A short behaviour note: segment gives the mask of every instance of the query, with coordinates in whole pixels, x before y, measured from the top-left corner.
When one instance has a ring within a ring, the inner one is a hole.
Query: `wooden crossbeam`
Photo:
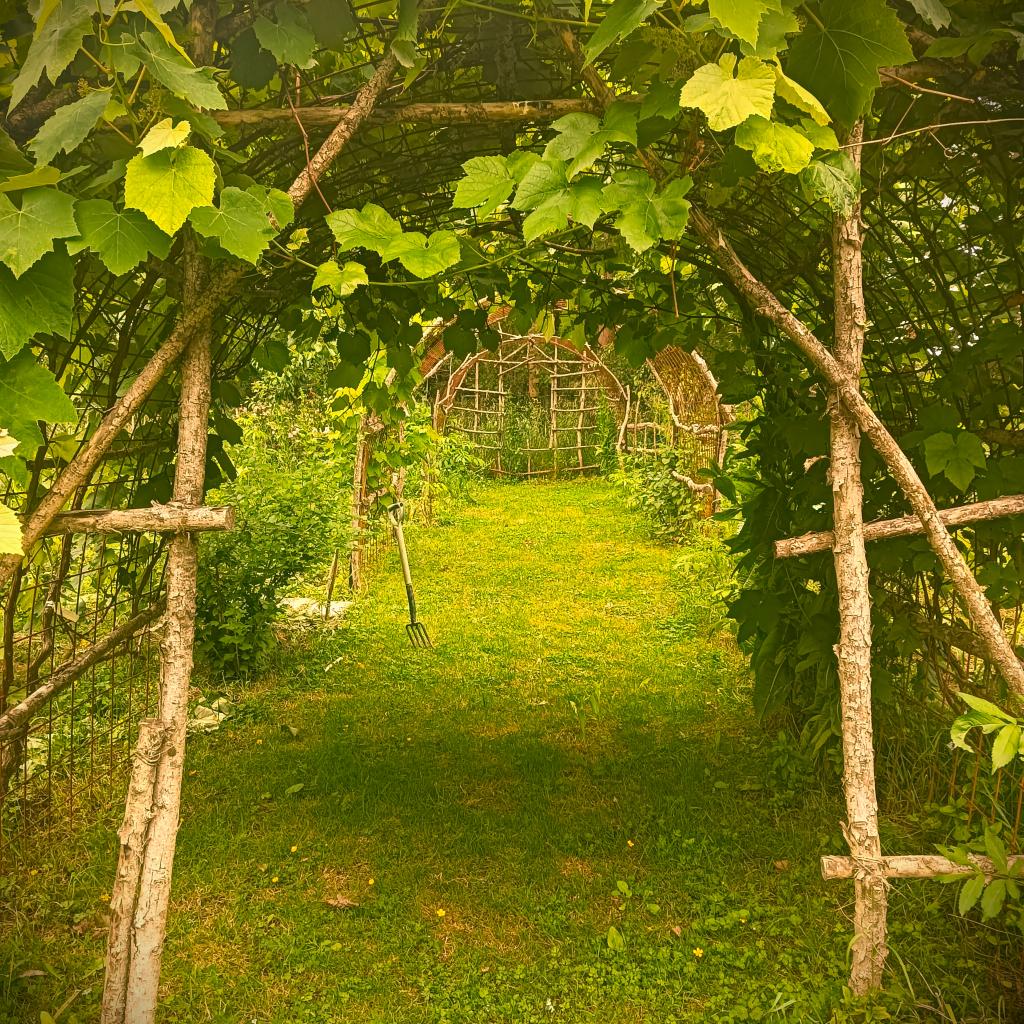
[[[97,509],[59,513],[44,533],[49,536],[84,533],[89,534],[144,532],[170,533],[228,531],[235,528],[234,510],[231,506],[191,507],[173,503],[164,505],[153,505],[146,508],[120,509]]]
[[[999,870],[991,858],[970,854],[971,866],[963,865],[938,855],[910,855],[886,857],[881,858],[881,874],[887,878],[904,879],[919,878],[924,879],[952,875],[970,875],[979,869],[989,878],[999,875]],[[858,863],[854,858],[846,856],[822,856],[821,861],[822,877],[826,880],[849,879],[854,877],[858,869]],[[1024,855],[1015,855],[1008,858],[1009,867],[1024,861]]]
[[[960,526],[975,522],[1015,515],[1024,515],[1024,495],[1015,495],[938,511],[941,521],[948,527]],[[834,542],[833,531],[810,532],[797,537],[776,541],[774,551],[776,558],[798,557],[830,549]],[[924,533],[924,529],[918,516],[907,516],[900,518],[876,521],[864,525],[864,537],[866,541],[885,539]]]
[[[470,102],[413,103],[399,106],[377,108],[368,118],[369,123],[449,124],[489,122],[522,123],[552,121],[569,113],[598,112],[598,105],[591,99],[564,99]],[[297,119],[305,127],[336,125],[351,108],[346,105],[315,105],[295,108],[262,108],[211,112],[211,116],[224,126],[295,124]]]

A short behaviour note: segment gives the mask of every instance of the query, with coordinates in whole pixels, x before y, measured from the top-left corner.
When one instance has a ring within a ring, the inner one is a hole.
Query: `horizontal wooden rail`
[[[882,874],[887,878],[905,879],[918,878],[926,879],[950,875],[969,875],[980,869],[988,878],[999,874],[998,868],[990,858],[971,854],[970,859],[973,866],[965,866],[938,855],[910,855],[885,857],[881,858]],[[826,880],[849,879],[854,877],[859,863],[849,856],[822,856],[821,861],[822,877]],[[1024,860],[1024,856],[1015,855],[1008,858],[1010,866]]]
[[[1024,495],[1016,495],[938,511],[941,521],[948,527],[960,526],[975,522],[1015,515],[1024,515]],[[835,541],[833,531],[810,532],[797,537],[776,541],[774,551],[776,558],[798,557],[830,549]],[[865,541],[886,539],[923,533],[923,527],[917,515],[877,521],[864,525],[864,537]]]
[[[368,118],[370,123],[405,123],[446,124],[490,122],[529,122],[552,121],[569,113],[600,111],[593,99],[565,99],[471,102],[414,103],[377,109]],[[346,105],[316,105],[292,108],[261,108],[238,110],[212,111],[211,115],[223,126],[252,125],[295,124],[297,119],[303,126],[334,126],[351,109]]]
[[[235,528],[234,510],[231,506],[201,507],[192,508],[172,503],[132,509],[97,509],[59,513],[45,532],[48,536],[83,533],[94,534],[137,532],[149,532],[166,533],[228,531]]]
[[[33,715],[86,671],[106,658],[121,644],[162,615],[165,605],[164,599],[160,599],[142,612],[124,622],[84,651],[54,670],[45,683],[28,694],[21,702],[7,710],[0,718],[0,743],[17,735],[26,728]]]

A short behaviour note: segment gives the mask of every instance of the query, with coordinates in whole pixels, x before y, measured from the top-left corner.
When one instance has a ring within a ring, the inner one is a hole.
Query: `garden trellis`
[[[758,577],[747,607],[762,709],[799,697],[803,679],[783,666],[801,627],[839,609],[838,682],[845,745],[849,859],[824,865],[829,876],[856,880],[852,985],[861,992],[881,984],[888,878],[975,871],[948,859],[884,857],[879,843],[872,720],[872,609],[863,519],[896,519],[910,506],[930,547],[876,567],[870,584],[904,626],[970,633],[973,652],[997,668],[1003,695],[1024,698],[1024,670],[1014,644],[1020,616],[1021,535],[1002,517],[1020,512],[1022,403],[1020,208],[1022,99],[1009,54],[1018,32],[999,3],[982,33],[919,16],[907,28],[881,0],[856,6],[824,0],[802,21],[790,8],[763,30],[727,3],[692,23],[639,0],[592,5],[584,19],[560,6],[497,11],[458,3],[419,14],[414,3],[348,7],[332,21],[321,4],[192,5],[189,14],[133,3],[106,14],[63,0],[12,23],[13,97],[1,135],[6,226],[49,204],[47,235],[4,250],[2,346],[5,380],[32,375],[35,405],[11,406],[4,421],[9,506],[21,514],[26,557],[5,556],[4,745],[23,777],[19,705],[81,660],[66,638],[89,638],[105,660],[104,635],[132,645],[154,622],[137,618],[165,599],[158,713],[141,728],[115,896],[104,1020],[152,1018],[178,816],[195,600],[197,529],[229,523],[202,506],[207,453],[220,463],[241,370],[254,350],[274,361],[273,331],[283,326],[297,345],[328,332],[347,371],[358,370],[372,350],[386,351],[394,376],[360,393],[381,428],[400,427],[425,323],[442,322],[446,349],[461,361],[497,341],[480,300],[508,303],[517,313],[508,334],[530,339],[538,315],[569,295],[584,337],[614,325],[616,347],[639,365],[648,359],[673,396],[673,423],[716,425],[706,414],[684,416],[662,352],[700,350],[720,382],[724,402],[758,401],[760,422],[738,427],[760,470],[739,540]],[[108,557],[120,574],[69,632],[60,589]],[[951,538],[929,490],[958,507],[973,485],[1000,517],[974,520],[968,556]],[[801,569],[771,561],[774,540],[831,526],[832,561]],[[114,554],[81,517],[62,520],[88,543],[46,540],[67,510],[126,509]],[[869,55],[832,69],[808,57],[849,30],[852,18]],[[72,104],[91,103],[96,117],[79,138],[63,120]],[[832,632],[825,630],[814,672],[835,684]],[[933,612],[953,608],[953,590],[968,613],[943,626]],[[70,172],[82,154],[85,176],[53,174],[53,160]],[[963,685],[987,679],[957,663]],[[181,359],[176,389],[165,383]]]

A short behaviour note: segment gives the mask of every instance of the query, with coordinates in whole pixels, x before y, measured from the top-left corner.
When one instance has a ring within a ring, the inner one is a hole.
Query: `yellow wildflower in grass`
[[[291,846],[290,851],[292,853],[296,853],[298,849],[298,845],[295,845]]]
[[[704,952],[702,948],[698,947],[693,949],[693,954],[698,960],[704,956]]]
[[[371,877],[370,879],[369,877],[368,882],[367,881],[368,886],[373,886],[375,883],[375,879]]]
[[[279,882],[279,876],[273,876],[271,880],[273,884]]]
[[[436,912],[437,918],[444,918],[447,912],[442,908],[437,908]]]
[[[628,840],[627,841],[627,845],[630,849],[634,847],[634,842],[630,839]]]

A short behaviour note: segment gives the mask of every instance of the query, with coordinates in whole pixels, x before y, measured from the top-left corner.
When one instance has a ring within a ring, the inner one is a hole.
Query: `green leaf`
[[[0,258],[19,278],[46,253],[52,251],[55,239],[73,237],[79,233],[73,215],[74,201],[71,196],[52,188],[38,188],[23,192],[19,208],[5,195],[0,195]]]
[[[282,2],[276,5],[274,9],[276,24],[263,15],[258,16],[253,25],[256,36],[261,46],[272,53],[280,63],[294,65],[301,68],[308,67],[316,44],[316,39],[304,15],[288,3]]]
[[[926,438],[923,445],[926,463],[929,473],[934,476],[941,473],[962,491],[966,490],[974,479],[977,469],[986,467],[986,459],[983,444],[977,436],[969,432],[961,431],[954,436],[947,432],[939,432]]]
[[[80,99],[57,109],[44,123],[36,135],[28,144],[39,165],[46,165],[60,152],[71,153],[85,140],[103,115],[111,96],[110,89],[101,89],[89,93]]]
[[[996,917],[1003,907],[1007,893],[1006,882],[1002,879],[993,879],[986,887],[981,899],[982,919],[986,920]]]
[[[839,121],[850,126],[868,109],[875,89],[880,85],[879,67],[898,66],[914,59],[903,25],[885,0],[823,0],[818,6],[816,21],[807,23],[790,48],[786,69],[787,74],[809,89]]]
[[[103,263],[112,274],[121,275],[133,270],[150,252],[163,258],[168,255],[172,240],[137,210],[118,211],[107,199],[81,200],[76,206],[75,215],[83,245],[96,252]]]
[[[997,734],[992,746],[992,769],[993,773],[1008,764],[1017,756],[1021,739],[1021,730],[1018,725],[1012,724],[1003,727]]]
[[[716,132],[739,125],[750,116],[757,114],[769,119],[773,107],[775,90],[775,74],[770,66],[755,58],[745,57],[736,64],[736,56],[724,53],[717,64],[707,64],[699,68],[683,86],[680,96],[680,106],[695,107],[705,113],[710,128]]]
[[[218,207],[201,206],[192,210],[188,218],[195,230],[205,237],[214,237],[225,250],[254,265],[258,262],[260,257],[277,233],[276,229],[270,224],[263,203],[247,191],[232,186],[222,189]]]
[[[230,70],[232,79],[241,87],[252,89],[262,89],[271,81],[277,71],[277,61],[272,54],[260,46],[253,28],[251,26],[231,42],[231,61]]]
[[[337,297],[345,297],[353,293],[358,287],[369,284],[369,280],[365,269],[361,264],[352,261],[346,262],[342,268],[335,261],[327,261],[318,267],[312,286],[312,292],[324,287],[329,287]]]
[[[525,211],[535,209],[547,200],[566,191],[568,183],[563,163],[546,160],[541,160],[531,165],[520,182],[513,205],[514,209]]]
[[[73,295],[73,263],[67,256],[61,253],[53,253],[45,256],[18,280],[5,266],[0,265],[0,356],[9,359],[37,334],[48,333],[68,338],[71,331]]]
[[[985,887],[984,875],[978,874],[968,879],[964,884],[960,892],[958,902],[958,911],[961,916],[965,915],[975,906]]]
[[[759,34],[759,26],[763,15],[771,9],[780,9],[779,0],[709,0],[708,6],[710,15],[716,19],[729,33],[752,45],[757,45]]]
[[[622,142],[635,146],[637,140],[636,131],[637,109],[635,104],[616,103],[610,107],[603,121],[589,113],[572,113],[556,120],[552,126],[559,134],[548,143],[544,151],[544,159],[567,161],[566,177],[570,180],[577,174],[591,167],[602,154],[609,143]]]
[[[163,18],[156,5],[150,0],[132,0],[135,6],[156,29],[166,44],[179,53],[188,63],[192,63],[186,52],[178,42],[172,30]]]
[[[0,182],[0,193],[7,193],[56,184],[61,180],[61,172],[56,168],[48,166],[42,166],[25,173],[12,176]]]
[[[87,34],[91,31],[93,18],[97,9],[94,0],[58,0],[40,10],[40,20],[26,58],[12,85],[8,116],[20,103],[26,94],[38,81],[44,70],[53,84],[76,55]]]
[[[190,126],[188,122],[183,120],[175,126],[171,118],[166,118],[152,127],[141,140],[138,147],[144,155],[148,156],[161,150],[176,148],[184,144],[190,133]]]
[[[0,504],[0,554],[23,554],[21,524],[15,512],[4,504]]]
[[[501,156],[482,156],[472,158],[463,164],[465,176],[457,182],[452,208],[477,208],[477,218],[486,217],[510,196],[515,186],[515,182],[510,173],[506,159]]]
[[[382,254],[395,239],[402,234],[401,225],[382,208],[374,204],[366,204],[361,211],[350,209],[339,210],[327,215],[326,220],[341,249],[366,248]]]
[[[129,48],[146,66],[153,78],[175,95],[202,109],[227,109],[227,104],[214,79],[212,70],[207,68],[197,68],[171,48],[157,33],[147,31],[140,34],[140,44]]]
[[[689,178],[673,180],[659,194],[655,183],[644,171],[627,171],[619,174],[604,190],[605,210],[620,210],[616,226],[629,245],[638,252],[643,252],[662,239],[669,240],[679,238],[687,225],[690,203],[684,198],[692,184]]]
[[[259,185],[252,185],[245,190],[259,201],[271,225],[278,231],[282,230],[290,224],[294,218],[294,203],[290,196],[285,192],[279,189],[273,188],[268,189]]]
[[[773,66],[776,79],[775,86],[776,96],[810,115],[814,122],[820,125],[826,125],[832,120],[827,111],[819,100],[808,90],[785,74],[776,62]]]
[[[741,42],[740,49],[744,55],[754,56],[764,59],[773,59],[781,51],[785,50],[789,44],[788,36],[800,30],[800,22],[793,11],[781,8],[771,9],[765,13],[760,22],[756,43]]]
[[[607,945],[609,949],[615,952],[623,952],[626,948],[625,940],[620,931],[613,925],[609,927],[606,938]]]
[[[814,201],[822,201],[835,212],[845,215],[851,211],[856,203],[860,193],[860,179],[855,165],[845,153],[831,153],[818,160],[813,160],[800,174],[800,183],[809,200]]]
[[[628,36],[645,20],[663,5],[664,0],[615,0],[585,45],[584,50],[586,62],[591,63],[610,46]]]
[[[49,423],[75,422],[78,416],[74,406],[49,369],[39,363],[33,353],[26,347],[0,368],[0,426],[19,441],[19,456],[25,460],[33,457],[43,438],[38,425],[39,420]]]
[[[402,66],[406,68],[414,68],[417,63],[417,50],[416,46],[418,25],[419,0],[399,0],[398,7],[398,23],[392,41],[392,51]]]
[[[411,273],[420,278],[428,278],[447,269],[457,263],[461,257],[461,248],[457,237],[451,230],[437,230],[428,237],[419,232],[406,232],[394,238],[381,255],[386,262],[396,258]]]
[[[149,156],[138,155],[128,163],[125,184],[125,206],[140,210],[167,234],[172,235],[182,226],[191,211],[198,206],[209,206],[213,199],[216,173],[213,161],[205,152],[188,146],[161,151]]]
[[[951,13],[942,0],[910,0],[911,5],[918,15],[937,29],[947,28],[951,22]]]
[[[969,706],[976,711],[1008,723],[1014,722],[1014,719],[996,705],[985,699],[962,691],[958,691],[958,696]]]
[[[814,145],[804,134],[792,127],[754,115],[741,124],[736,130],[735,141],[738,146],[751,151],[758,166],[769,172],[781,171],[796,175],[808,165],[814,150]]]

